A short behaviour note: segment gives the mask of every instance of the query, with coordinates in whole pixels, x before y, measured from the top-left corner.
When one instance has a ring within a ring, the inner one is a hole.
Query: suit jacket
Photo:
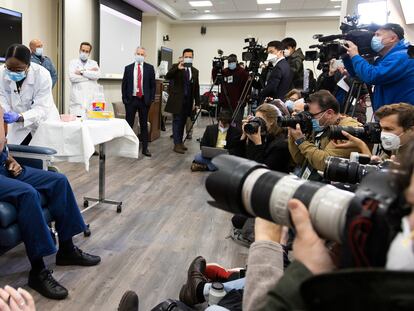
[[[230,126],[227,132],[225,149],[229,150],[230,154],[238,155],[240,152],[240,138],[242,134],[240,130],[236,127]],[[207,126],[204,133],[200,143],[201,146],[216,147],[218,135],[218,124],[217,124]]]
[[[156,88],[154,67],[149,64],[144,62],[143,69],[143,82],[144,102],[148,107],[151,103],[151,102],[155,100],[155,96]],[[128,104],[132,101],[134,86],[134,70],[135,62],[125,67],[122,83],[122,100],[124,104]]]
[[[277,99],[284,100],[287,93],[290,89],[291,84],[293,76],[292,77],[292,72],[288,63],[285,59],[281,59],[272,70],[269,75],[266,86],[262,90],[260,94],[260,103],[267,97],[271,97]]]
[[[184,96],[184,77],[185,71],[178,68],[178,64],[174,64],[168,72],[165,77],[168,80],[170,80],[169,95],[165,110],[167,112],[175,114],[179,114],[183,112]],[[199,75],[199,71],[195,68],[191,66],[191,104],[194,100],[197,106],[201,105],[200,104],[200,98]],[[189,115],[191,112],[190,108]]]

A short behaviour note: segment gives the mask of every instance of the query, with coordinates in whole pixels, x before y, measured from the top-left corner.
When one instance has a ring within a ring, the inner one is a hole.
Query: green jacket
[[[301,49],[299,48],[292,53],[292,55],[287,58],[289,65],[293,74],[292,87],[293,88],[297,88],[302,89],[303,87],[303,81],[304,71],[303,62],[305,57]]]

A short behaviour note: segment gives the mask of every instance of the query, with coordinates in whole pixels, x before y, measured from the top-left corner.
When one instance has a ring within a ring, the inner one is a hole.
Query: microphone
[[[337,39],[341,39],[345,37],[344,36],[343,34],[339,34],[337,35],[330,35],[322,37],[321,37],[317,40],[320,42],[327,42],[332,41]]]

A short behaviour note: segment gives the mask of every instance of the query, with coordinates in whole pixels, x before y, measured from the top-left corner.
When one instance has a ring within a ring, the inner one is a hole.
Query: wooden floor
[[[200,137],[208,120],[201,120],[196,127],[193,140],[186,143],[189,150],[184,156],[173,152],[169,126],[161,138],[150,144],[152,158],[129,159],[125,158],[107,158],[107,199],[123,200],[123,213],[117,214],[114,206],[100,206],[85,213],[84,218],[91,226],[92,234],[88,239],[80,235],[75,238],[75,243],[84,250],[102,256],[102,262],[99,266],[87,268],[79,267],[55,267],[54,256],[47,258],[48,266],[54,270],[54,275],[71,293],[65,301],[49,300],[30,290],[34,296],[38,310],[115,310],[123,293],[129,289],[137,292],[140,299],[140,311],[149,310],[158,303],[167,298],[178,298],[178,293],[186,277],[186,271],[190,262],[198,255],[204,256],[208,262],[218,262],[227,267],[244,266],[247,256],[247,249],[226,238],[230,231],[230,214],[210,207],[207,203],[210,197],[203,186],[208,173],[201,172],[191,173],[190,166],[194,154],[200,150],[195,138]],[[9,285],[27,288],[27,278],[30,267],[23,245],[20,246],[0,257],[0,286]],[[83,195],[96,196],[98,190],[97,183],[98,164],[97,157],[92,157],[90,173],[86,173],[82,164],[59,163],[58,167],[70,180],[79,204],[83,203]]]

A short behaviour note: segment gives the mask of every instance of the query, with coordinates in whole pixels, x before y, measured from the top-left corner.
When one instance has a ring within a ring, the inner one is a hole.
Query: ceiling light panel
[[[279,4],[280,2],[280,0],[257,0],[257,4]]]
[[[189,4],[193,7],[209,7],[213,6],[211,1],[189,1]]]

